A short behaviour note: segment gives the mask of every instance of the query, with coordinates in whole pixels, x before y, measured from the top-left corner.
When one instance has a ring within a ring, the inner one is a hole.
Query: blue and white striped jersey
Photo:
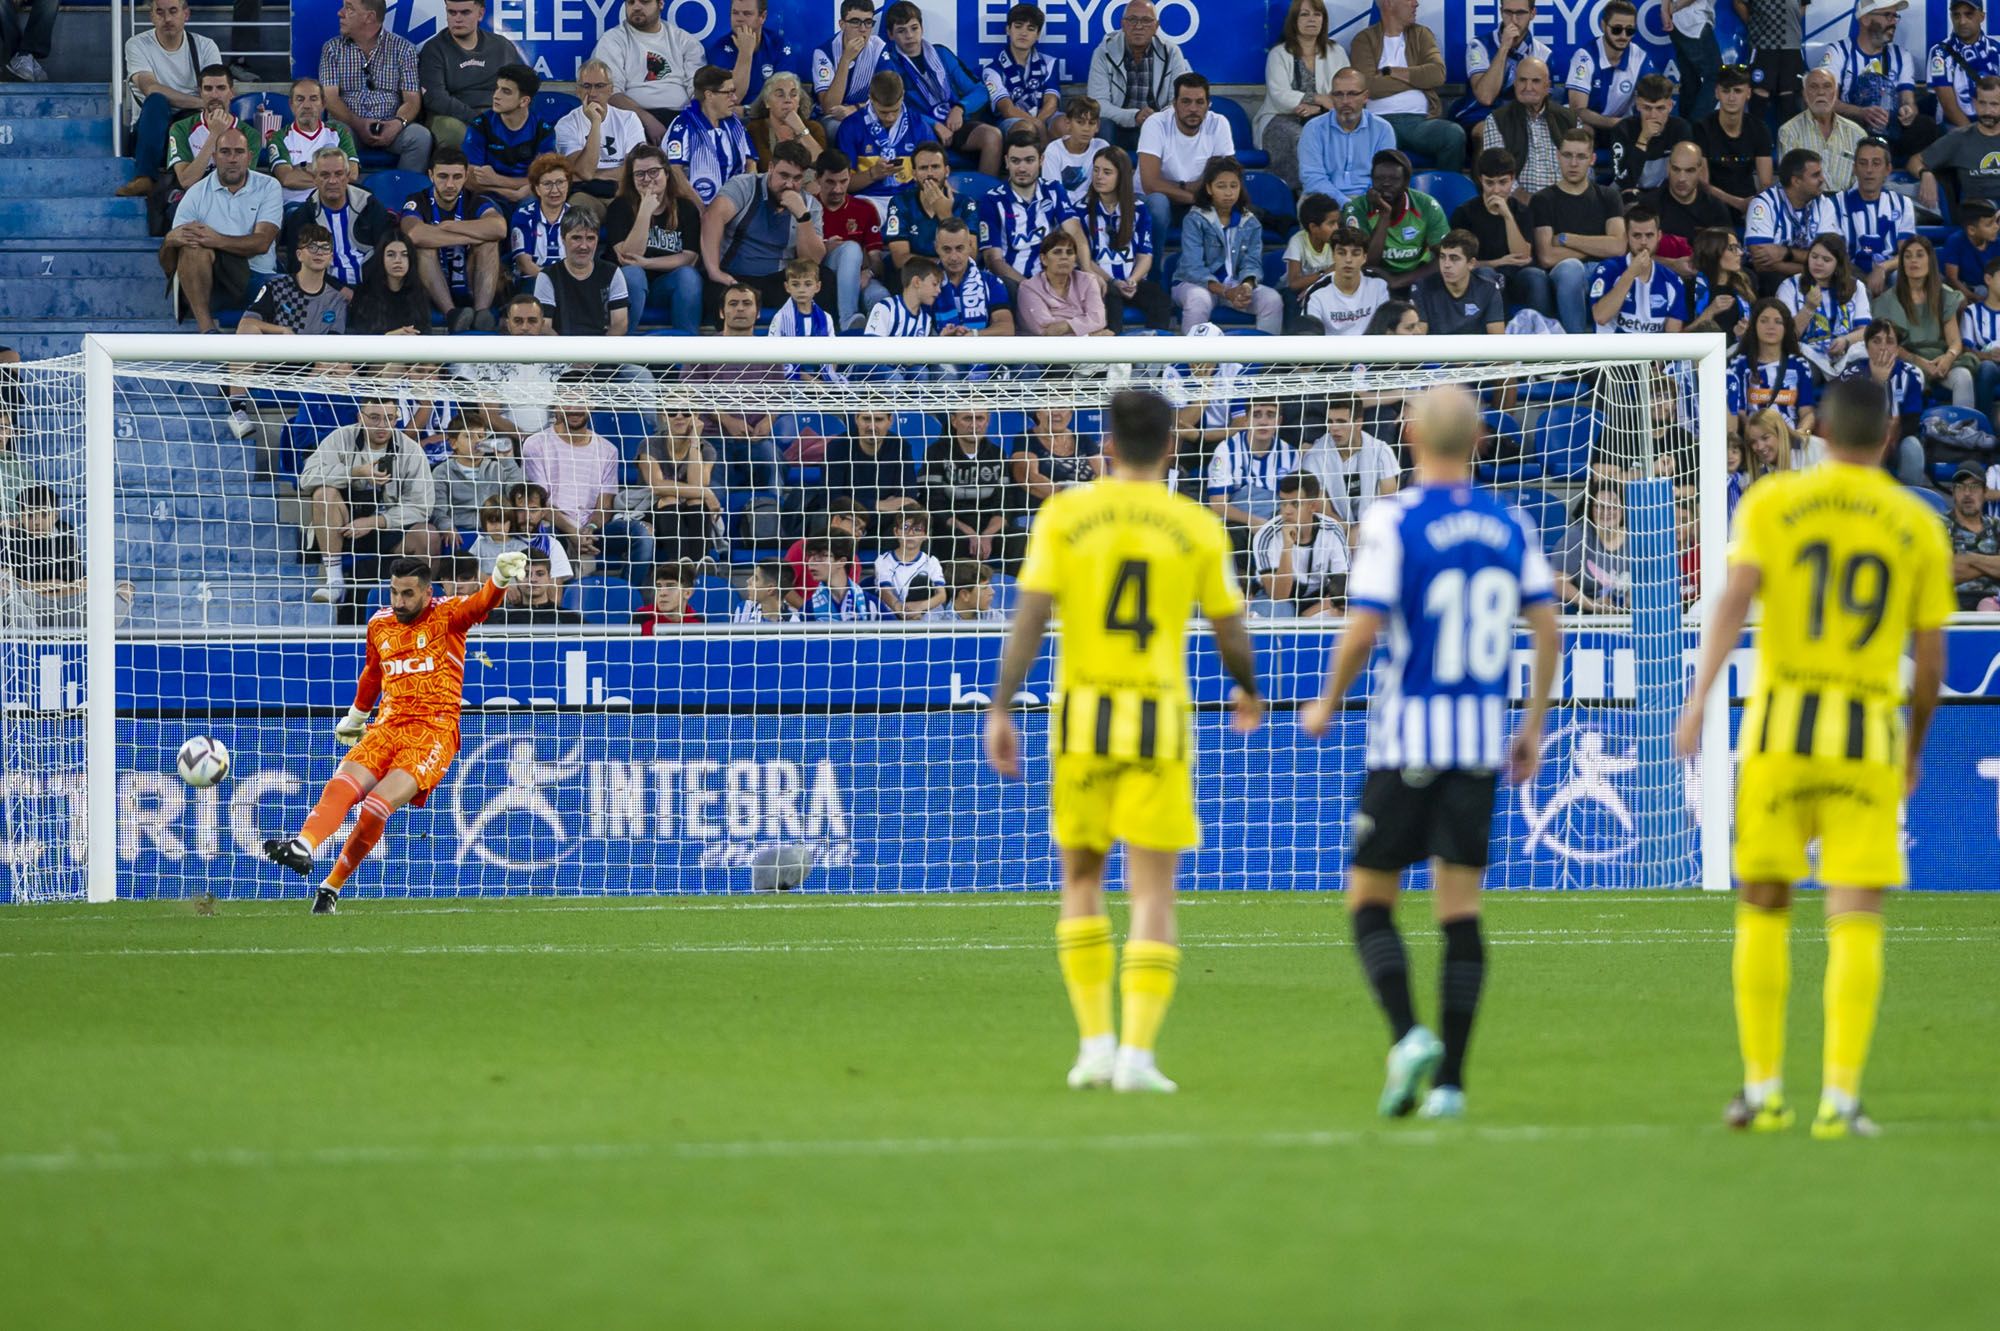
[[[1968,304],[1960,312],[1959,323],[1963,345],[1967,351],[1977,352],[2000,346],[2000,311],[1982,302],[1978,304]]]
[[[1371,702],[1366,764],[1370,769],[1497,770],[1504,764],[1507,744],[1504,721],[1517,618],[1522,608],[1551,601],[1554,581],[1540,542],[1519,514],[1492,494],[1469,485],[1410,488],[1375,503],[1364,515],[1348,585],[1349,609],[1375,611],[1386,619],[1388,655]]]
[[[789,300],[773,314],[765,334],[774,337],[816,337],[829,338],[837,335],[832,316],[815,304],[802,314],[795,301]],[[844,382],[845,376],[839,367],[827,364],[809,365],[790,364],[786,366],[786,379],[797,380],[802,373],[813,374],[833,382]]]
[[[983,194],[978,207],[978,238],[981,249],[1000,249],[1003,258],[1025,278],[1035,276],[1040,270],[1040,243],[1049,233],[1059,228],[1070,213],[1069,197],[1060,185],[1039,179],[1024,199],[1008,181]]]
[[[551,218],[546,215],[538,198],[530,197],[517,208],[511,219],[506,257],[511,261],[524,255],[540,269],[564,262],[565,252],[560,230],[562,222],[570,213],[570,205],[566,200],[558,216]]]
[[[1904,238],[1915,234],[1914,208],[1908,197],[1885,189],[1873,200],[1865,199],[1857,185],[1834,197],[1834,209],[1857,272],[1868,273],[1878,263],[1890,257]]]
[[[865,336],[882,337],[929,337],[936,334],[935,322],[927,309],[911,310],[904,298],[899,297],[876,304],[869,312],[864,329]]]

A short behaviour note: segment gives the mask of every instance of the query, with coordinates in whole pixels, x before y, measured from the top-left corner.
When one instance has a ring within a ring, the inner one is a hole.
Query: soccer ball
[[[188,785],[198,788],[206,788],[214,785],[229,774],[232,761],[227,748],[218,740],[205,736],[196,736],[186,741],[179,750],[176,761],[179,774]]]

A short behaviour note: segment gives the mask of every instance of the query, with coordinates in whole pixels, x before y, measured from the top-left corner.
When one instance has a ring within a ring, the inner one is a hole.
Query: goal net
[[[291,895],[305,884],[261,859],[262,838],[292,833],[345,751],[332,729],[351,701],[391,558],[427,557],[441,594],[473,590],[502,550],[527,549],[530,575],[467,644],[461,751],[423,808],[403,811],[348,889],[356,896],[804,891],[905,892],[1053,887],[1058,866],[1046,835],[1047,743],[1030,714],[1026,779],[1005,783],[982,765],[979,715],[994,681],[1029,521],[1049,493],[1103,474],[1104,403],[1118,385],[1153,387],[1181,409],[1175,487],[1223,515],[1236,541],[1271,718],[1256,736],[1228,731],[1225,677],[1205,633],[1191,647],[1203,847],[1188,857],[1184,881],[1199,889],[1307,889],[1338,884],[1363,762],[1364,692],[1328,740],[1307,740],[1290,710],[1315,694],[1343,622],[1345,570],[1360,512],[1408,483],[1403,402],[1433,383],[1463,383],[1487,408],[1479,475],[1518,505],[1562,576],[1565,647],[1540,778],[1501,797],[1491,883],[1510,888],[1695,887],[1721,858],[1703,850],[1703,810],[1726,798],[1727,730],[1712,731],[1707,760],[1682,764],[1670,749],[1703,589],[1722,544],[1720,341],[1713,338],[1326,338],[887,339],[93,337],[81,356],[17,369],[0,401],[8,543],[0,584],[0,889],[14,900]],[[228,747],[231,774],[201,790],[176,775],[176,750],[200,734]],[[1045,711],[1051,658],[1045,654],[1016,706]],[[1528,687],[1525,636],[1511,660],[1515,698]]]

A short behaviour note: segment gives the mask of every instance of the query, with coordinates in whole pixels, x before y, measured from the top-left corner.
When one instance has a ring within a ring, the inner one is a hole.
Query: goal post
[[[1356,433],[1393,430],[1399,396],[1433,383],[1464,382],[1488,407],[1494,445],[1481,473],[1525,504],[1555,553],[1563,539],[1597,532],[1600,487],[1621,498],[1616,607],[1564,616],[1564,662],[1546,776],[1496,814],[1496,886],[1728,886],[1730,707],[1720,684],[1697,761],[1682,765],[1669,746],[1704,607],[1721,593],[1726,527],[1726,356],[1720,335],[1492,337],[753,338],[264,337],[111,334],[86,337],[81,357],[41,366],[40,404],[75,427],[67,504],[80,533],[88,586],[76,630],[88,855],[75,865],[50,844],[8,866],[13,900],[272,894],[293,884],[242,853],[249,829],[290,830],[339,757],[329,731],[352,685],[369,587],[358,579],[352,603],[299,616],[316,576],[303,496],[293,483],[300,450],[369,396],[409,394],[420,367],[452,367],[427,389],[467,409],[547,411],[566,401],[650,429],[674,410],[774,417],[773,456],[739,455],[733,436],[712,446],[726,529],[702,574],[705,622],[646,640],[608,617],[580,626],[475,630],[464,755],[431,808],[391,826],[389,862],[356,876],[362,894],[743,890],[804,877],[807,890],[901,891],[1054,885],[1039,783],[1004,789],[978,763],[976,709],[993,682],[1003,624],[978,622],[730,623],[746,579],[825,516],[824,437],[867,410],[893,415],[916,467],[965,410],[987,413],[1000,434],[1051,408],[1077,414],[1076,437],[1095,446],[1114,386],[1156,386],[1227,434],[1250,401],[1277,400],[1285,442],[1306,457],[1336,400],[1369,414]],[[1219,722],[1226,687],[1205,641],[1193,655],[1206,847],[1189,860],[1194,887],[1308,887],[1334,882],[1360,764],[1358,708],[1326,746],[1303,740],[1287,709],[1315,690],[1342,619],[1300,616],[1259,596],[1253,629],[1276,707],[1261,740],[1238,744]],[[232,742],[238,766],[220,791],[187,791],[169,779],[178,739],[211,729]],[[608,527],[597,570],[580,560],[573,594],[586,609],[621,603]],[[226,441],[222,392],[247,387],[256,426],[240,448]],[[1689,593],[1682,539],[1690,505],[1701,548],[1699,597]],[[546,800],[504,794],[507,771],[546,783]],[[60,784],[52,771],[10,785],[46,802]],[[784,476],[768,512],[753,476]],[[560,859],[522,850],[560,832]],[[627,480],[642,439],[618,438]],[[1009,512],[995,551],[1026,526]],[[1046,659],[1029,691],[1046,702]],[[1204,467],[1215,443],[1182,457]],[[1238,567],[1256,593],[1249,550]]]

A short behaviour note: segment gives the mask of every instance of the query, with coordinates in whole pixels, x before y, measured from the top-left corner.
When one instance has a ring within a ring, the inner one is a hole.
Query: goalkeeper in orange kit
[[[354,704],[335,731],[336,738],[352,746],[296,836],[264,841],[266,857],[304,877],[311,875],[316,850],[341,824],[352,807],[361,805],[356,826],[313,900],[313,914],[335,914],[340,889],[380,839],[390,815],[407,803],[421,807],[458,752],[466,635],[500,603],[504,589],[524,575],[527,559],[523,551],[500,555],[491,579],[470,596],[433,598],[429,563],[417,558],[398,559],[389,567],[389,608],[374,615],[367,626],[367,653]],[[371,727],[368,717],[380,699],[379,714]]]

